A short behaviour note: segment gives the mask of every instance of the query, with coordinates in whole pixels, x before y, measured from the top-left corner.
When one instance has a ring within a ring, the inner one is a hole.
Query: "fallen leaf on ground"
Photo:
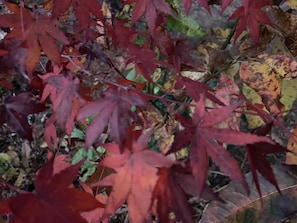
[[[280,102],[281,94],[281,79],[292,79],[297,77],[297,63],[294,59],[284,55],[275,55],[261,54],[254,60],[242,62],[240,66],[240,72],[239,72],[241,80],[260,95],[265,106],[269,111],[275,114],[281,114],[284,110],[284,105]]]
[[[286,159],[285,163],[289,165],[297,165],[297,126],[296,126],[289,139],[287,146],[288,150],[292,151],[290,153],[289,151],[286,155]]]
[[[213,201],[205,210],[200,223],[218,222],[225,223],[244,222],[248,223],[252,222],[263,223],[273,223],[286,222],[285,220],[297,211],[296,199],[297,193],[296,167],[291,170],[285,166],[279,166],[272,166],[280,188],[281,194],[276,191],[274,186],[267,182],[264,178],[260,177],[259,180],[263,196],[260,198],[256,189],[252,182],[252,177],[251,173],[245,174],[252,193],[248,197],[236,184],[231,183],[218,192],[220,196],[225,202]]]

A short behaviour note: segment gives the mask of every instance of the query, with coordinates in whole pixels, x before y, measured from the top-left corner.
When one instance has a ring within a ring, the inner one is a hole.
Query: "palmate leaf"
[[[250,33],[255,43],[258,43],[259,39],[259,24],[271,24],[269,19],[267,15],[262,11],[262,7],[272,5],[272,0],[243,0],[243,6],[239,7],[231,16],[228,20],[239,18],[234,38],[235,42],[245,28],[247,26]],[[207,0],[197,0],[198,4],[203,7],[211,14],[210,8]],[[221,7],[223,13],[227,7],[231,4],[233,0],[222,0]],[[183,0],[183,2],[187,15],[192,4],[192,0]]]
[[[197,0],[197,3],[203,7],[211,14],[211,13],[208,0]],[[183,0],[183,4],[186,12],[186,14],[188,14],[190,9],[192,5],[192,0]],[[222,12],[230,5],[233,0],[222,0],[221,6],[222,8]]]
[[[90,13],[95,16],[100,20],[103,21],[103,16],[99,2],[95,0],[54,0],[54,4],[53,8],[52,17],[55,18],[59,16],[63,13],[71,6],[72,6],[75,12],[75,15],[79,22],[82,29],[87,30],[89,29],[89,26],[91,21],[91,17]]]
[[[54,132],[53,133],[55,120],[66,132],[70,136],[74,127],[74,121],[80,108],[84,104],[84,100],[80,97],[79,92],[79,88],[80,82],[78,78],[74,78],[73,74],[69,71],[62,72],[62,68],[55,66],[53,72],[50,72],[44,75],[40,75],[40,77],[46,84],[43,92],[41,101],[45,101],[49,96],[53,104],[53,113],[51,117],[47,121],[47,125],[46,130],[50,134],[45,136],[51,138],[49,135],[53,136],[53,140],[56,141],[56,136]],[[49,138],[47,141],[48,145],[51,145]]]
[[[119,145],[112,143],[103,145],[107,150],[111,156],[106,157],[101,164],[106,167],[114,169],[117,173],[111,174],[92,186],[104,186],[108,185],[112,186],[112,191],[109,196],[106,205],[106,214],[112,214],[126,201],[128,205],[129,217],[130,222],[143,222],[145,221],[150,222],[152,211],[151,205],[154,188],[158,179],[158,168],[168,168],[175,163],[162,154],[147,149],[147,144],[150,136],[150,132],[143,134],[137,139],[135,136],[136,131],[130,131],[128,138],[133,139],[132,144],[128,143],[125,144],[124,152],[121,152]]]
[[[170,152],[174,152],[189,144],[191,145],[190,152],[190,162],[197,185],[198,194],[201,194],[207,176],[208,166],[208,157],[210,157],[217,166],[232,179],[236,181],[244,187],[247,192],[249,191],[248,187],[240,168],[237,162],[222,145],[217,142],[225,142],[229,144],[240,145],[253,144],[263,142],[270,144],[275,144],[269,138],[227,129],[219,129],[214,127],[214,126],[230,116],[230,114],[243,102],[240,101],[231,105],[217,108],[209,112],[205,111],[205,107],[204,96],[202,95],[197,103],[192,120],[187,119],[180,116],[178,118],[181,124],[186,128],[179,133],[178,133],[173,144]]]
[[[35,100],[30,93],[22,93],[14,97],[10,96],[4,98],[4,102],[0,106],[0,115],[1,117],[0,122],[0,126],[6,123],[15,131],[19,134],[20,137],[30,140],[33,140],[32,129],[28,122],[28,115],[44,111],[46,107]]]
[[[246,150],[248,158],[253,179],[254,182],[257,190],[260,196],[261,196],[261,191],[260,184],[258,176],[257,171],[269,182],[276,187],[276,188],[280,193],[280,190],[275,176],[269,162],[266,159],[266,155],[270,154],[279,153],[289,152],[289,150],[284,147],[280,146],[282,145],[276,144],[272,145],[266,142],[258,142],[260,143],[248,144],[246,146]],[[272,123],[270,123],[263,126],[254,129],[254,133],[260,136],[264,136],[270,133],[272,127]]]
[[[191,207],[188,201],[187,195],[196,196],[201,196],[197,192],[197,188],[196,181],[192,173],[191,168],[188,161],[182,165],[178,164],[173,165],[169,168],[160,168],[158,172],[159,177],[153,192],[152,204],[156,205],[157,215],[160,222],[169,222],[178,220],[184,223],[191,223],[196,221],[193,218],[193,212]],[[204,184],[202,191],[201,198],[208,200],[220,200],[216,194],[208,187]],[[171,219],[171,221],[169,219],[171,208],[174,212],[176,216],[176,219]]]
[[[270,24],[270,21],[268,17],[262,9],[265,6],[272,5],[272,1],[270,0],[260,0],[262,1],[254,0],[246,0],[248,1],[243,1],[243,6],[239,7],[231,16],[229,20],[237,18],[239,18],[239,20],[236,29],[234,38],[234,42],[238,39],[239,35],[243,32],[244,28],[247,26],[250,33],[255,43],[257,44],[259,40],[260,31],[259,27],[259,23],[264,24]],[[229,2],[225,3],[228,4]]]
[[[40,55],[40,51],[42,50],[45,52],[49,59],[56,63],[60,63],[60,53],[55,41],[57,40],[65,44],[68,44],[68,41],[63,32],[59,30],[51,20],[50,18],[45,15],[36,15],[40,12],[31,12],[29,9],[25,8],[20,9],[20,6],[10,3],[4,3],[14,14],[7,14],[0,16],[0,26],[2,27],[15,28],[5,36],[5,39],[16,38],[22,40],[24,40],[29,51],[28,52],[27,67],[29,74],[33,73],[34,68],[39,61]]]
[[[115,90],[110,89],[104,92],[104,97],[91,102],[85,105],[80,111],[77,117],[78,121],[92,116],[96,116],[95,117],[91,124],[87,127],[86,136],[86,147],[89,147],[98,139],[108,123],[110,123],[110,133],[115,142],[122,146],[126,138],[127,134],[127,130],[130,124],[131,117],[134,121],[138,121],[137,115],[130,110],[132,105],[138,106],[145,105],[145,101],[139,96],[129,92],[126,92],[126,94],[122,94]]]
[[[85,192],[75,189],[71,185],[73,181],[76,177],[81,163],[73,166],[68,166],[57,173],[55,170],[59,164],[54,164],[56,163],[54,158],[52,158],[38,171],[35,177],[35,184],[36,190],[31,193],[23,193],[10,198],[4,201],[0,202],[0,215],[7,213],[12,213],[11,222],[16,223],[26,222],[27,223],[38,223],[42,222],[47,223],[55,223],[53,222],[68,223],[74,222],[81,223],[86,223],[86,220],[79,214],[83,211],[89,211],[99,207],[103,208],[103,205],[96,200],[93,196]]]
[[[148,23],[148,26],[151,33],[153,35],[155,31],[156,21],[158,13],[158,12],[162,12],[168,15],[172,15],[171,9],[168,3],[164,0],[137,0],[139,1],[132,0],[128,0],[127,3],[131,4],[135,2],[136,2],[136,4],[133,9],[132,19],[131,24],[131,26],[135,24],[136,20],[137,21],[145,14],[146,19]]]

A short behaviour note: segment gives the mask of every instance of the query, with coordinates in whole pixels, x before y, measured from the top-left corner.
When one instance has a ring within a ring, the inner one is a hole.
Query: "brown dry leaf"
[[[265,51],[268,45],[271,41],[273,38],[273,33],[266,28],[265,26],[261,26],[260,29],[260,36],[258,45],[255,48],[255,44],[249,33],[242,38],[241,43],[239,47],[239,51],[242,56],[246,56],[250,57],[255,56],[260,54],[258,53]]]
[[[153,126],[155,128],[154,135],[155,138],[158,143],[159,148],[161,152],[165,154],[166,153],[168,152],[173,142],[174,138],[174,133],[176,129],[177,125],[177,121],[176,121],[174,116],[163,117],[163,115],[159,112],[157,108],[150,106],[149,108],[142,112],[146,115],[145,116],[147,123],[149,126]]]
[[[280,8],[277,6],[273,6],[271,7],[265,7],[265,11],[270,20],[271,23],[271,27],[268,27],[271,31],[279,35],[285,39],[285,43],[288,49],[289,49],[293,56],[297,56],[297,44],[296,42],[297,38],[297,34],[296,30],[297,26],[297,16],[284,11]],[[296,4],[296,0],[292,0],[291,3],[295,2],[295,6]],[[290,5],[292,7],[293,5],[294,4]]]
[[[222,189],[219,193],[220,197],[226,202],[213,201],[205,210],[200,223],[218,222],[223,223],[253,222],[262,223],[275,223],[284,222],[297,211],[297,205],[296,201],[297,195],[297,178],[295,174],[296,169],[291,169],[287,166],[282,166],[278,165],[273,167],[273,170],[277,179],[281,193],[281,195],[277,192],[274,186],[267,182],[264,178],[260,176],[259,180],[263,196],[260,199],[254,184],[252,181],[252,177],[251,173],[246,174],[246,178],[249,184],[251,194],[248,196],[243,192],[241,187],[233,182]]]
[[[215,43],[211,42],[206,43],[208,44],[203,45],[199,45],[197,48],[197,52],[202,59],[201,59],[206,69],[204,72],[207,73],[210,67],[215,67],[221,69],[222,69],[228,65],[229,65],[232,60],[232,57],[229,51],[230,50],[221,50],[219,45]]]
[[[229,50],[220,50],[219,48],[215,48],[210,46],[205,46],[205,48],[207,52],[209,57],[208,66],[212,67],[221,68],[222,68],[228,64],[229,64],[231,60],[232,62],[232,58],[230,54]]]
[[[290,137],[289,141],[287,145],[287,149],[288,149],[293,152],[292,153],[288,152],[286,155],[286,159],[285,163],[289,165],[297,165],[297,126],[296,126],[291,136]]]
[[[297,62],[293,59],[287,56],[283,55],[273,55],[263,54],[258,56],[257,60],[243,62],[240,67],[240,77],[244,83],[254,90],[260,95],[265,106],[269,111],[275,114],[279,114],[283,112],[284,106],[280,101],[281,95],[281,79],[292,79],[297,77]]]
[[[297,16],[295,16],[287,12],[284,12],[280,7],[276,6],[268,6],[264,8],[264,10],[269,18],[271,23],[272,31],[276,33],[277,34],[285,36],[285,37],[289,35],[294,32],[296,32],[295,28],[297,27]]]

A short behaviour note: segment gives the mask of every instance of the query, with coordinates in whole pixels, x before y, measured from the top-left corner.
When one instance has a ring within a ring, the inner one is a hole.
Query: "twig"
[[[115,86],[120,88],[126,91],[133,91],[143,95],[151,97],[157,99],[161,99],[159,100],[165,101],[182,105],[186,105],[184,104],[186,103],[164,98],[163,96],[159,96],[146,93],[143,92],[134,88],[129,87],[125,86],[122,85],[114,82],[109,81],[101,77],[97,77],[101,82]],[[78,70],[88,75],[88,76],[92,76],[94,74],[92,74],[87,70],[83,68],[82,68],[75,63],[70,56],[62,54],[61,57],[68,59]],[[191,104],[187,103],[185,104],[191,106],[189,105]]]
[[[28,193],[28,192],[16,187],[15,186],[10,184],[7,182],[1,177],[0,178],[0,183],[2,183],[5,187],[15,191],[21,194],[25,194]]]

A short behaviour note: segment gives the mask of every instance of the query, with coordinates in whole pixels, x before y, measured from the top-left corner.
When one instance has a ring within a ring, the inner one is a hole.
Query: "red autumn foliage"
[[[103,160],[98,161],[97,170],[102,170],[103,180],[100,176],[95,182],[81,187],[85,188],[92,187],[87,193],[71,184],[79,174],[80,163],[72,166],[68,165],[58,156],[52,158],[40,168],[35,177],[35,191],[31,192],[16,190],[19,194],[0,202],[0,215],[11,214],[11,222],[20,223],[85,222],[106,221],[106,217],[115,213],[123,205],[127,204],[130,222],[151,222],[152,215],[156,215],[160,222],[169,222],[177,220],[187,223],[194,222],[191,206],[188,202],[188,195],[200,198],[221,200],[206,184],[210,159],[224,173],[239,184],[248,192],[249,188],[237,162],[223,145],[228,144],[245,146],[253,175],[259,193],[261,195],[256,170],[277,188],[278,186],[269,163],[265,159],[265,154],[287,152],[284,148],[276,144],[267,136],[271,130],[271,123],[283,127],[277,119],[252,103],[241,94],[232,96],[233,103],[225,104],[215,95],[214,90],[208,85],[180,75],[183,66],[196,66],[190,55],[192,48],[186,40],[174,38],[164,26],[167,16],[172,14],[170,3],[164,0],[136,0],[120,1],[120,5],[116,7],[110,3],[111,9],[108,13],[104,10],[104,5],[95,0],[52,0],[52,10],[41,4],[35,7],[29,8],[16,4],[4,2],[9,12],[0,16],[0,27],[10,28],[0,47],[0,70],[2,74],[15,67],[20,71],[16,74],[30,80],[25,93],[11,90],[10,79],[0,80],[0,85],[12,94],[4,97],[0,105],[0,125],[6,124],[22,138],[33,141],[34,135],[27,116],[45,111],[50,113],[45,122],[44,138],[49,148],[58,153],[62,139],[61,132],[66,134],[70,144],[72,131],[78,126],[82,126],[85,134],[84,144],[86,149],[102,146],[106,149]],[[161,113],[175,117],[179,125],[175,130],[175,136],[169,151],[153,151],[148,145],[160,122],[156,125],[152,124],[145,109],[156,105],[156,101],[160,102],[165,109]],[[235,41],[246,26],[256,44],[259,39],[259,23],[269,24],[269,20],[261,8],[272,3],[267,0],[244,0],[243,5],[234,12],[230,19],[239,18],[234,39]],[[255,112],[267,125],[250,133],[221,128],[217,126],[233,114],[243,112],[239,107]],[[167,92],[157,95],[152,93],[151,86],[162,88],[154,82],[155,73],[159,67],[176,75],[174,88],[175,98],[169,100]],[[126,3],[132,7],[131,19],[115,15]],[[178,159],[173,155],[185,148],[189,154],[187,159]],[[211,13],[211,8],[206,0],[196,1]],[[188,14],[192,4],[192,0],[182,0]],[[99,186],[106,189],[106,199],[99,196],[101,192],[95,189]],[[135,71],[134,80],[126,78],[132,65]],[[223,12],[233,0],[222,0]],[[76,17],[78,22],[63,16],[66,12]],[[186,114],[180,110],[185,107],[190,111]],[[179,96],[184,94],[188,98],[179,100]],[[176,219],[168,218],[173,211]],[[61,168],[54,172],[55,164]],[[97,200],[102,198],[104,205]],[[122,67],[128,68],[124,73]],[[96,61],[98,66],[92,67]],[[137,42],[143,38],[143,43]],[[139,29],[138,23],[143,24]],[[105,167],[109,173],[103,171]]]
[[[35,179],[35,192],[24,192],[16,196],[9,198],[2,203],[2,208],[4,204],[5,206],[0,214],[6,213],[9,209],[9,213],[13,213],[11,220],[11,222],[27,222],[29,223],[46,221],[47,222],[85,222],[79,212],[91,210],[98,207],[104,207],[91,195],[75,188],[71,186],[72,182],[76,177],[80,166],[80,163],[76,165],[61,169],[58,174],[54,172],[54,158],[52,158],[37,172]],[[66,162],[60,159],[60,162]]]

